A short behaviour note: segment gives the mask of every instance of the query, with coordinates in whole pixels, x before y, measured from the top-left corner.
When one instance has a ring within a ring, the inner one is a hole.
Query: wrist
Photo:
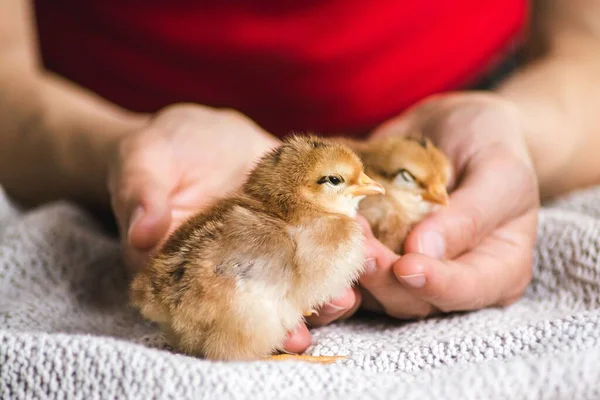
[[[535,65],[516,75],[496,89],[496,93],[513,104],[518,113],[522,128],[525,141],[539,183],[541,199],[553,196],[566,190],[570,183],[564,180],[568,178],[565,171],[577,153],[577,124],[570,122],[569,113],[564,104],[551,96],[544,96],[540,86],[548,83],[539,81],[537,77],[546,75],[540,70],[547,69],[547,65]]]
[[[106,208],[110,207],[110,198],[108,190],[108,177],[110,165],[119,149],[119,145],[123,137],[141,129],[147,124],[151,116],[144,114],[140,114],[128,112],[116,112],[113,117],[100,127],[92,127],[93,132],[92,135],[98,135],[98,140],[89,140],[87,147],[89,154],[89,159],[94,162],[90,165],[89,172],[81,169],[77,172],[77,176],[76,180],[81,188],[86,188],[85,193],[90,195],[86,201],[95,206]],[[87,176],[88,172],[91,176]]]
[[[104,209],[110,206],[107,184],[108,165],[120,139],[125,135],[143,126],[148,121],[148,116],[129,112],[91,96],[82,96],[77,99],[71,97],[71,93],[64,93],[63,82],[47,80],[42,91],[41,114],[39,132],[47,138],[40,141],[48,146],[48,168],[52,169],[54,192],[61,197],[65,197],[95,209]]]

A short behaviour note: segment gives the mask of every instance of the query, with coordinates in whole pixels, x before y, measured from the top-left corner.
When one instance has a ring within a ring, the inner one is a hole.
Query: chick
[[[340,138],[335,140],[348,146],[360,156],[364,164],[365,172],[383,185],[386,191],[385,196],[369,197],[360,203],[359,213],[367,219],[376,238],[398,254],[402,253],[405,238],[412,227],[429,214],[448,204],[449,200],[447,188],[453,172],[450,160],[428,139],[417,133],[405,137],[391,136],[361,141]]]
[[[260,160],[238,194],[215,202],[212,206],[192,217],[171,235],[147,268],[134,277],[131,287],[131,301],[147,319],[157,322],[163,329],[170,343],[181,352],[214,360],[240,360],[297,358],[310,361],[334,362],[338,357],[319,357],[282,355],[269,358],[275,351],[282,351],[285,338],[312,311],[352,285],[362,270],[364,261],[362,231],[355,218],[360,200],[366,196],[385,193],[383,187],[365,174],[359,157],[346,146],[312,136],[293,136]]]

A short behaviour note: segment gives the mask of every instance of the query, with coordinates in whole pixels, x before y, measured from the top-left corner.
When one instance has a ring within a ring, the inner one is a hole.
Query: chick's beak
[[[370,195],[385,194],[385,190],[383,186],[369,177],[363,172],[359,175],[358,184],[350,187],[350,193],[354,196],[365,196]]]
[[[446,206],[449,202],[449,197],[446,188],[442,185],[437,185],[428,188],[422,195],[423,199],[434,203],[439,204]]]

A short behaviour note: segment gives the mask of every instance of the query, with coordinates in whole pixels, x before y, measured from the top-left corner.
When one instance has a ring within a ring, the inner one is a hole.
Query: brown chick
[[[402,253],[405,238],[412,227],[429,214],[448,204],[447,187],[452,175],[452,166],[447,157],[428,139],[416,133],[405,137],[393,136],[360,141],[339,138],[335,141],[349,145],[361,158],[365,167],[365,172],[383,185],[386,191],[385,196],[369,197],[360,203],[359,213],[367,219],[376,238],[398,254]]]
[[[341,293],[356,280],[363,267],[364,260],[362,231],[355,219],[359,202],[365,196],[384,193],[382,186],[364,174],[360,158],[346,146],[314,137],[294,136],[262,158],[250,174],[240,193],[218,201],[186,222],[173,233],[148,267],[135,277],[131,287],[132,302],[145,317],[160,324],[173,347],[185,353],[214,360],[248,360],[261,359],[281,350],[286,336],[313,310]],[[333,362],[337,357],[290,356],[283,354],[275,359],[297,358],[319,362]]]

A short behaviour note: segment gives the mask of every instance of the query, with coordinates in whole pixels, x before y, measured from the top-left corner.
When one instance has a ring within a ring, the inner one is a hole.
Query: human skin
[[[427,99],[374,130],[373,135],[399,134],[419,127],[449,154],[458,172],[450,207],[417,225],[405,243],[410,254],[401,259],[374,239],[366,226],[368,271],[361,279],[361,287],[327,304],[309,323],[319,325],[350,316],[361,306],[400,318],[424,317],[435,313],[509,304],[519,298],[531,277],[531,252],[535,235],[535,216],[540,199],[599,182],[600,159],[594,156],[600,146],[598,105],[600,101],[600,4],[591,0],[544,0],[535,11],[534,32],[537,57],[492,92],[443,94]],[[240,113],[195,105],[173,105],[152,116],[129,112],[43,69],[37,52],[30,3],[22,0],[0,0],[0,182],[11,196],[25,204],[31,205],[66,197],[93,209],[113,209],[119,223],[124,253],[131,269],[140,268],[145,258],[179,222],[210,200],[235,189],[255,159],[278,141]],[[310,334],[303,325],[288,339],[288,351],[303,351],[310,342]],[[243,140],[244,146],[230,146]]]

